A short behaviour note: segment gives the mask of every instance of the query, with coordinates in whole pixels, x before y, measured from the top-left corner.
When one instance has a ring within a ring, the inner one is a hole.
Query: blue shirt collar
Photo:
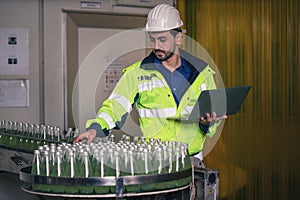
[[[180,67],[175,70],[177,70],[181,72],[181,74],[183,70],[183,73],[189,73],[190,71],[189,65],[187,61],[183,58],[181,56],[181,62],[182,62]],[[161,65],[162,65],[162,63],[159,59],[155,58],[154,57],[154,62],[156,66],[157,67]]]

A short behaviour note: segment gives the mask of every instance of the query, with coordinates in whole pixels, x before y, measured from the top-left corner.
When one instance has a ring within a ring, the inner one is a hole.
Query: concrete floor
[[[17,174],[13,174],[4,172],[0,172],[0,200],[39,200],[39,198],[37,195],[33,195],[25,192],[21,189],[22,184],[23,184],[19,179],[19,175]]]

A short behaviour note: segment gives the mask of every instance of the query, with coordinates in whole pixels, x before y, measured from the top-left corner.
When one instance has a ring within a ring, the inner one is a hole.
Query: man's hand
[[[96,130],[92,129],[89,130],[84,132],[79,135],[74,141],[74,143],[76,143],[83,140],[83,139],[87,139],[87,144],[93,143],[92,142],[93,140],[96,136]]]
[[[205,124],[207,124],[214,123],[227,118],[227,115],[223,115],[219,117],[217,117],[217,115],[214,111],[212,114],[212,118],[209,113],[206,113],[206,117],[201,116],[200,119],[200,123]]]

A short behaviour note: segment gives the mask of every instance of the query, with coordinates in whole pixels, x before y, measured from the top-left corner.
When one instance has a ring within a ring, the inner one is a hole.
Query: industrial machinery
[[[60,128],[56,127],[42,125],[36,124],[31,124],[13,121],[9,121],[1,120],[0,123],[0,171],[14,173],[18,174],[21,168],[25,167],[30,166],[33,159],[33,152],[38,146],[53,143],[59,143],[63,141],[63,135],[61,132]]]
[[[14,122],[7,122],[1,121],[0,132],[0,147],[1,171],[19,174],[20,181],[24,182],[22,189],[26,192],[45,198],[45,197],[78,198],[117,199],[186,199],[214,200],[218,198],[219,182],[219,171],[202,168],[193,168],[187,155],[187,147],[184,143],[170,142],[162,142],[158,140],[146,140],[142,138],[125,136],[115,143],[113,135],[104,139],[99,140],[89,145],[82,143],[72,144],[72,140],[80,132],[76,129],[70,129],[66,134],[62,134],[59,128],[55,127]]]
[[[79,197],[84,198],[124,198],[129,199],[148,196],[150,198],[160,198],[185,199],[189,198],[189,194],[192,177],[192,167],[190,163],[190,159],[187,155],[187,145],[182,143],[174,142],[163,142],[157,139],[147,140],[136,137],[132,138],[125,136],[121,141],[115,142],[111,139],[115,137],[109,137],[101,141],[89,144],[81,143],[72,144],[68,143],[54,144],[39,146],[38,150],[34,150],[34,158],[31,167],[21,168],[20,175],[20,179],[26,183],[23,187],[24,191],[35,194],[46,196],[55,196],[67,198]]]
[[[215,200],[218,199],[219,185],[219,171],[205,168],[202,168],[198,169],[194,169],[194,182],[196,190],[195,191],[195,199],[211,200]]]

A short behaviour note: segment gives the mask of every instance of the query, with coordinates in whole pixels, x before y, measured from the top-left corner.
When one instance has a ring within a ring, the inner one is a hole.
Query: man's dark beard
[[[153,52],[158,60],[163,61],[167,60],[168,59],[174,55],[174,52],[172,51],[168,53],[170,54],[165,53],[165,51],[157,49],[153,49]],[[156,52],[160,52],[158,51],[163,52],[167,55],[166,56],[162,58],[157,56],[156,53]]]

